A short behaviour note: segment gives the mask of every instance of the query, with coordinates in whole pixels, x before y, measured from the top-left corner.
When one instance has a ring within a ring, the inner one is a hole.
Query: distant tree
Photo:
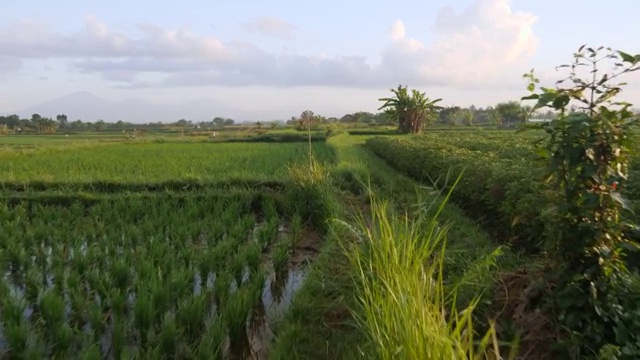
[[[462,109],[458,106],[450,106],[446,107],[442,107],[438,112],[438,122],[442,124],[444,124],[455,125],[455,124],[457,117],[457,113]]]
[[[233,123],[235,123],[233,119],[228,118],[224,120],[224,125],[226,126],[230,126],[235,124]]]
[[[100,131],[104,129],[106,124],[105,124],[104,120],[101,119],[99,120],[93,124],[95,131]]]
[[[63,114],[60,114],[56,116],[56,120],[58,124],[58,127],[62,129],[66,128],[68,124],[68,120],[67,115]]]
[[[496,105],[494,115],[498,121],[495,125],[512,125],[520,123],[525,123],[527,119],[527,109],[522,107],[519,102],[513,101],[503,102]]]
[[[351,114],[346,114],[340,118],[339,121],[345,123],[357,122],[356,121],[357,119]]]
[[[306,110],[302,112],[300,116],[297,120],[296,129],[301,131],[309,128],[313,127],[316,117],[313,111],[309,110]]]
[[[373,114],[369,112],[366,112],[361,111],[353,113],[354,122],[359,123],[357,122],[367,123],[371,123],[373,118]]]
[[[16,127],[20,125],[20,120],[19,116],[14,114],[15,115],[4,116],[0,116],[0,124],[7,125],[8,128],[12,128]]]
[[[397,89],[390,89],[394,96],[390,98],[382,98],[378,100],[385,103],[377,110],[385,110],[398,124],[400,131],[404,133],[417,133],[421,132],[425,124],[431,123],[437,116],[437,110],[441,108],[435,104],[442,99],[431,100],[423,93],[416,90],[408,91],[407,87],[399,85]]]
[[[262,129],[263,123],[262,121],[256,121],[255,124],[258,129]]]
[[[221,117],[215,117],[212,121],[213,124],[218,127],[221,127],[225,125],[225,119]]]
[[[176,126],[185,127],[189,126],[191,125],[191,121],[185,120],[187,119],[179,119],[175,124]]]
[[[446,116],[446,121],[447,125],[453,126],[457,125],[460,115],[461,111],[462,110],[456,107],[453,111],[448,112]]]
[[[474,118],[474,114],[471,109],[462,109],[458,114],[459,119],[461,120],[463,124],[467,126],[471,126],[473,123]]]

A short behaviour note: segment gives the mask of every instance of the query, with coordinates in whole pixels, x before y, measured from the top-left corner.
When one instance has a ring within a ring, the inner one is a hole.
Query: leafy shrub
[[[640,70],[640,54],[635,56],[609,49],[602,55],[603,47],[594,49],[583,46],[574,54],[574,62],[561,66],[571,69],[570,75],[554,89],[541,87],[539,93],[535,93],[537,80],[532,72],[524,76],[529,79],[528,89],[532,94],[524,98],[538,101],[532,110],[547,107],[559,112],[558,119],[540,125],[548,136],[541,140],[539,150],[549,160],[545,176],[556,184],[560,196],[550,226],[556,236],[548,239],[547,245],[552,262],[549,277],[558,287],[554,294],[554,304],[561,309],[559,320],[579,340],[573,347],[578,349],[581,358],[605,352],[613,359],[634,359],[640,357],[640,279],[636,273],[629,272],[624,263],[624,254],[631,249],[638,251],[638,244],[626,238],[621,215],[627,206],[619,190],[626,186],[631,143],[626,134],[631,125],[635,125],[635,116],[630,110],[631,104],[614,101],[624,83],[611,84],[611,80],[627,73]],[[586,78],[581,78],[576,69],[584,67],[591,69]],[[612,64],[612,72],[603,74],[602,62]],[[580,104],[580,108],[569,111],[568,107],[572,100]],[[562,86],[563,82],[569,83],[568,87]]]
[[[531,166],[522,166],[517,162],[504,160],[485,152],[463,149],[450,145],[435,143],[424,137],[413,137],[400,139],[382,138],[367,139],[366,146],[396,169],[420,181],[447,189],[449,180],[439,174],[456,173],[465,172],[451,197],[471,216],[480,220],[499,237],[507,240],[519,249],[532,253],[539,251],[545,226],[544,204],[549,204],[549,195],[543,184],[538,181],[538,174],[531,170]]]

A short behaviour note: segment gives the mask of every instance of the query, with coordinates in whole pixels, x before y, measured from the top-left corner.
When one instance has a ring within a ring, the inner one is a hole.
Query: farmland
[[[148,184],[160,184],[169,182],[211,185],[232,182],[242,182],[273,181],[284,179],[287,173],[287,165],[305,158],[309,148],[299,143],[284,143],[273,146],[263,143],[252,144],[248,146],[244,143],[189,143],[173,142],[165,144],[147,143],[119,143],[94,145],[77,145],[29,150],[17,150],[0,153],[0,181],[4,186],[35,183],[49,184],[41,186],[67,185],[95,183]],[[321,161],[331,160],[330,150],[321,143],[314,143],[313,150]]]
[[[497,235],[530,250],[537,248],[544,230],[545,216],[551,215],[546,210],[553,205],[553,187],[542,183],[544,163],[534,149],[534,142],[542,137],[542,133],[486,132],[453,134],[446,137],[430,134],[412,138],[382,138],[370,139],[367,143],[368,148],[391,163],[398,170],[418,180],[441,187],[447,187],[447,179],[444,175],[449,172],[456,173],[465,172],[453,195],[456,201],[463,205],[469,215],[483,222]],[[640,192],[638,182],[632,180],[622,191],[630,206],[636,213],[640,208]],[[640,148],[632,148],[630,179],[640,178]],[[638,220],[630,213],[626,213],[633,221]]]
[[[328,136],[319,134],[308,144],[305,136],[273,131],[243,139],[222,133],[219,139],[152,138],[132,140],[119,138],[47,140],[46,135],[4,140],[7,146],[0,150],[0,266],[5,274],[0,283],[0,351],[4,357],[111,358],[302,358],[415,358],[436,348],[444,357],[469,356],[467,333],[491,334],[490,318],[499,324],[500,351],[510,353],[512,339],[537,327],[519,320],[541,316],[529,308],[513,313],[520,304],[521,281],[535,279],[544,265],[544,242],[558,191],[541,180],[543,166],[532,144],[542,133],[449,128],[412,135],[391,134],[388,129],[357,129]],[[556,329],[544,318],[544,335],[522,340],[519,351],[538,359],[549,355]],[[638,153],[633,152],[629,186],[622,189],[632,208],[640,207],[637,187]],[[442,310],[453,305],[461,312],[447,317]],[[396,305],[396,293],[406,295],[402,306]],[[432,339],[447,339],[445,345]]]
[[[3,199],[0,209],[0,267],[4,275],[0,281],[1,314],[0,349],[3,357],[43,358],[48,357],[119,358],[123,357],[244,358],[264,353],[273,336],[272,330],[306,275],[304,265],[317,250],[317,233],[283,199],[282,187],[288,182],[288,168],[308,160],[309,145],[302,143],[263,144],[170,142],[165,143],[85,142],[49,146],[37,142],[37,148],[0,150]],[[313,143],[311,147],[320,164],[332,160],[332,151],[323,143]]]

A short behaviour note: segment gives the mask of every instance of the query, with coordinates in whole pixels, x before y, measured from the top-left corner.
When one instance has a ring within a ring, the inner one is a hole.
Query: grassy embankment
[[[271,358],[410,358],[429,353],[432,358],[450,358],[452,351],[468,351],[469,346],[461,331],[469,323],[450,321],[457,318],[461,321],[468,313],[449,312],[449,317],[442,316],[442,310],[451,310],[450,304],[456,302],[458,310],[475,301],[489,301],[489,297],[477,297],[492,286],[495,272],[516,263],[514,257],[508,250],[498,257],[495,242],[451,203],[444,204],[446,195],[420,185],[396,172],[380,159],[361,146],[366,137],[341,135],[327,141],[335,150],[337,163],[328,170],[333,182],[325,191],[340,200],[338,211],[330,221],[330,231],[321,254],[312,267],[308,280],[296,297],[281,329]],[[446,239],[446,247],[443,253],[439,252]]]

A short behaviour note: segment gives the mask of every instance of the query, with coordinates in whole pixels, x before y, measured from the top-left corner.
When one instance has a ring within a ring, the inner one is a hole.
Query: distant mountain
[[[84,121],[96,121],[100,119],[109,122],[114,122],[119,120],[136,123],[151,122],[172,122],[183,118],[194,122],[205,121],[210,121],[213,117],[220,116],[233,119],[237,121],[248,121],[263,120],[260,113],[232,108],[221,104],[211,99],[200,99],[191,101],[178,105],[152,103],[141,99],[131,99],[115,102],[108,101],[90,92],[81,91],[10,113],[19,115],[23,118],[28,118],[36,112],[42,116],[55,118],[57,114],[66,114],[70,122],[80,118]]]

